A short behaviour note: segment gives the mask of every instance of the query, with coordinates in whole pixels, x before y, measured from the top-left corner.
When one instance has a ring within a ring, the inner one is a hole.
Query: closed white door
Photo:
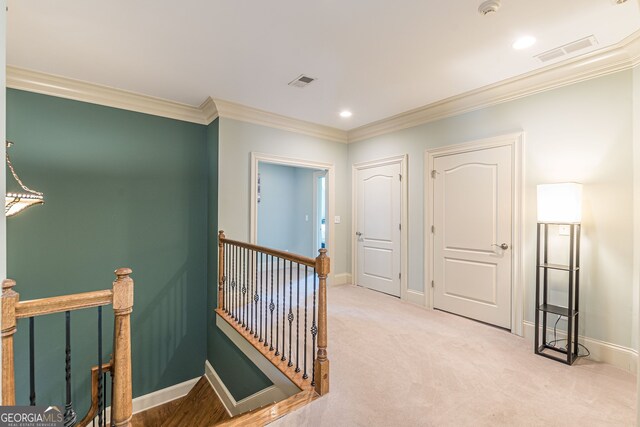
[[[400,162],[388,165],[372,167],[358,170],[357,175],[356,239],[357,243],[357,280],[356,284],[365,287],[399,297],[401,286],[400,274],[401,208],[401,167]]]
[[[435,171],[430,175],[434,186],[433,214],[434,222],[434,308],[457,314],[505,328],[511,328],[512,256],[512,177],[511,146],[505,146],[437,157],[433,161]]]

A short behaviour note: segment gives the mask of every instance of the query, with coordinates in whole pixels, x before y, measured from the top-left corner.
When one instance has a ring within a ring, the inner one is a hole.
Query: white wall
[[[250,232],[250,152],[265,153],[293,158],[334,164],[336,177],[335,196],[335,215],[341,216],[341,224],[335,224],[335,254],[330,254],[332,261],[332,272],[336,274],[348,272],[350,267],[345,261],[351,257],[348,245],[348,234],[350,230],[350,189],[347,185],[350,179],[347,170],[347,145],[340,143],[222,117],[220,121],[219,140],[220,159],[219,166],[219,228],[223,230],[229,238],[248,241]]]
[[[526,139],[525,158],[525,258],[526,262],[525,303],[525,319],[532,321],[535,280],[536,184],[577,180],[584,184],[584,209],[583,216],[580,332],[586,336],[628,347],[634,342],[631,330],[633,303],[632,269],[633,261],[633,171],[631,70],[561,88],[469,113],[377,137],[349,145],[349,164],[407,153],[409,157],[409,288],[422,291],[424,286],[423,245],[424,214],[423,209],[424,151],[429,148],[464,142],[524,130]]]

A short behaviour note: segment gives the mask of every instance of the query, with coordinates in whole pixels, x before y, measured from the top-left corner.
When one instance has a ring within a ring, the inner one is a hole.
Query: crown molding
[[[68,78],[11,66],[7,66],[6,87],[133,111],[190,122],[207,125],[218,117],[229,118],[343,143],[355,142],[396,131],[525,97],[537,93],[625,70],[640,65],[640,30],[615,45],[512,78],[439,101],[347,131],[297,119],[223,100],[209,97],[199,106],[195,106]]]
[[[69,99],[122,109],[206,125],[215,119],[215,105],[209,98],[199,107],[109,87],[87,82],[16,67],[8,66],[6,72],[6,87]]]
[[[350,130],[347,135],[349,143],[363,140],[426,123],[510,101],[548,90],[565,86],[632,68],[640,64],[640,30],[615,45],[555,64],[509,79],[455,96]]]
[[[343,143],[347,143],[347,132],[342,130],[297,119],[257,109],[228,101],[218,99],[214,99],[218,112],[220,117],[233,119],[299,133],[319,138]]]

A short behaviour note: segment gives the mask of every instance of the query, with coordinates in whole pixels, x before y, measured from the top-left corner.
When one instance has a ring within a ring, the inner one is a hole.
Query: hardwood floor
[[[180,427],[184,426],[195,427],[207,427],[230,418],[223,405],[213,390],[206,378],[202,377],[190,392],[184,397],[148,410],[134,415],[131,423],[132,427]]]

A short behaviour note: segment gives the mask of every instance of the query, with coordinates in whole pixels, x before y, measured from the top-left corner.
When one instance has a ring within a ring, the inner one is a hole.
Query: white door
[[[357,280],[356,284],[365,287],[399,297],[401,286],[400,274],[401,210],[401,163],[373,167],[357,170],[357,215],[356,219],[357,253]]]
[[[434,187],[433,213],[434,225],[434,308],[454,313],[505,328],[511,328],[512,254],[511,246],[512,220],[512,177],[511,146],[504,146],[457,154],[445,155],[434,159],[434,170],[431,177]]]

